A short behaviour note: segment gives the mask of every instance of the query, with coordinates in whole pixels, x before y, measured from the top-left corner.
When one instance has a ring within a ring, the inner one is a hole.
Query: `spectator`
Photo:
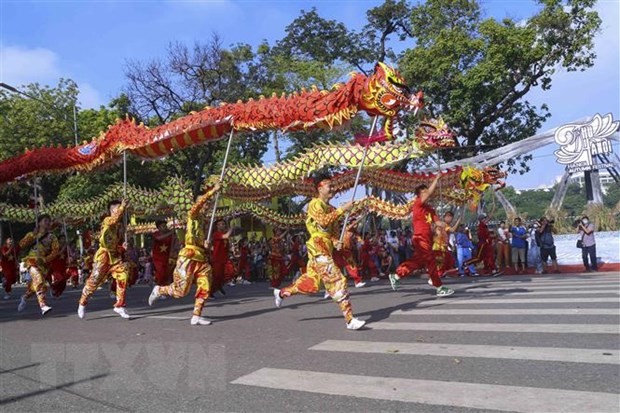
[[[538,222],[535,222],[530,232],[530,244],[528,254],[528,259],[529,263],[535,266],[535,274],[542,274],[543,270],[539,244],[538,243],[538,239],[537,232],[540,226]]]
[[[554,244],[553,233],[552,235],[554,220],[549,221],[544,216],[540,221],[540,227],[537,231],[538,236],[537,241],[540,247],[542,263],[543,265],[543,273],[548,273],[548,268],[547,263],[549,258],[551,258],[553,268],[555,273],[560,273],[557,262],[556,248]]]
[[[399,264],[399,240],[397,236],[395,231],[391,230],[388,234],[387,239],[386,237],[387,247],[388,251],[392,258],[392,265],[396,268]]]
[[[523,226],[520,218],[514,218],[514,225],[510,229],[511,238],[512,260],[514,265],[515,273],[519,274],[520,272],[518,265],[521,264],[521,271],[525,272],[526,269],[525,260],[527,239],[528,237],[526,228]]]
[[[578,226],[579,234],[581,236],[582,244],[582,258],[586,273],[587,272],[598,272],[596,253],[596,248],[594,232],[594,225],[589,220],[588,216],[583,216],[581,221]],[[589,257],[589,263],[588,260],[588,255]]]
[[[455,235],[456,239],[457,257],[459,275],[462,277],[466,275],[465,269],[470,276],[478,276],[474,265],[470,264],[466,269],[464,263],[472,257],[473,244],[470,237],[468,230],[463,223],[457,226],[457,231]]]
[[[498,240],[496,245],[497,265],[498,269],[506,268],[510,268],[510,233],[506,227],[505,221],[501,221],[498,229],[497,230],[498,236]]]

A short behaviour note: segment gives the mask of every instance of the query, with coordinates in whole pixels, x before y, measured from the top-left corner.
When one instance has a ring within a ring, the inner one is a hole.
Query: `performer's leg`
[[[36,294],[39,305],[41,309],[47,306],[45,299],[45,296],[48,289],[48,285],[44,277],[39,268],[35,266],[30,266],[29,271],[31,277],[30,296],[34,293]]]
[[[125,262],[120,262],[113,265],[110,270],[112,276],[116,282],[116,301],[114,305],[115,308],[121,308],[126,306],[126,292],[128,281],[129,275],[128,270],[128,266]]]
[[[88,300],[102,283],[104,282],[108,275],[110,268],[107,253],[97,254],[93,267],[92,272],[85,283],[79,303],[80,306],[87,306]]]
[[[4,269],[3,268],[5,277],[4,282],[4,286],[5,292],[8,296],[12,291],[12,286],[16,281],[16,272],[15,268],[10,268]]]
[[[316,268],[324,284],[326,291],[333,300],[338,304],[347,324],[353,319],[352,307],[350,302],[346,279],[337,266],[330,259],[331,263],[320,264]]]
[[[315,260],[310,260],[307,265],[306,272],[300,276],[297,280],[290,285],[281,289],[279,294],[282,299],[297,294],[314,294],[318,292],[320,287],[320,279],[317,271]]]
[[[193,312],[193,316],[201,317],[205,301],[208,299],[210,293],[211,267],[207,262],[196,262],[195,274],[197,287]]]
[[[178,258],[176,266],[173,273],[173,283],[159,288],[159,295],[164,296],[170,296],[174,298],[180,298],[187,295],[194,279],[194,272],[198,263],[199,262],[194,261],[189,258],[182,256]]]

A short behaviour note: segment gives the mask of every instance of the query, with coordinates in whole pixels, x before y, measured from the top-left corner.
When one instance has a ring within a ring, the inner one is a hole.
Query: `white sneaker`
[[[41,310],[42,316],[46,315],[48,312],[52,310],[52,307],[50,307],[46,305],[41,308]]]
[[[8,293],[6,293],[3,297],[4,300],[7,300],[11,298],[11,295]]]
[[[365,286],[367,284],[364,282],[358,282],[360,283],[356,283],[355,286],[357,288],[361,288]]]
[[[17,311],[20,312],[24,310],[26,306],[27,302],[25,298],[22,296],[20,299],[20,303],[18,304]]]
[[[192,325],[210,325],[211,323],[211,321],[202,317],[198,316],[192,316],[190,323]]]
[[[152,306],[155,301],[159,298],[160,298],[159,290],[159,286],[157,285],[155,285],[152,290],[152,291],[149,296],[148,301],[149,306]]]
[[[79,305],[77,311],[78,316],[80,319],[84,319],[85,315],[85,308],[87,308],[83,305]]]
[[[115,307],[114,310],[115,313],[119,314],[122,318],[127,319],[131,318],[130,317],[130,316],[126,311],[124,307]]]
[[[116,293],[114,292],[110,292],[109,295],[110,298],[115,300],[116,298]]]
[[[430,278],[428,278],[427,282],[430,286],[434,286],[433,283],[432,279]]]
[[[350,330],[357,330],[361,328],[365,325],[366,322],[362,320],[356,319],[358,318],[353,318],[346,324],[346,328]]]
[[[282,297],[280,297],[280,289],[274,288],[273,292],[275,300],[275,306],[278,308],[280,308],[282,304]]]
[[[373,277],[369,280],[372,282],[376,282],[380,281],[380,278],[376,277]]]
[[[323,299],[327,299],[331,298],[328,292],[326,291],[324,294],[324,295]]]
[[[230,281],[232,282],[227,283],[227,286],[234,287],[236,285],[234,281]]]

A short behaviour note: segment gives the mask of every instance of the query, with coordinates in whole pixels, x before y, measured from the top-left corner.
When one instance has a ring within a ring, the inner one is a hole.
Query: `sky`
[[[61,77],[74,79],[80,87],[80,107],[87,108],[105,104],[120,94],[125,84],[124,68],[129,60],[147,61],[163,56],[169,43],[179,41],[189,45],[207,39],[215,32],[221,37],[224,45],[247,43],[255,46],[265,40],[272,44],[283,37],[285,27],[304,10],[315,7],[322,17],[342,21],[350,30],[364,26],[366,10],[381,4],[375,0],[331,0],[297,1],[258,0],[186,1],[54,1],[0,0],[0,81],[17,87],[34,82],[55,85]],[[560,70],[554,77],[552,90],[544,92],[535,89],[526,98],[536,105],[547,103],[553,115],[542,128],[541,132],[599,113],[612,113],[615,119],[620,118],[620,13],[619,0],[599,1],[596,7],[603,21],[601,33],[596,38],[597,60],[594,67],[585,72],[569,73]],[[517,188],[532,188],[550,183],[564,171],[556,162],[552,152],[558,147],[550,145],[533,153],[532,171],[524,175],[511,175],[507,183]],[[486,0],[481,3],[486,17],[524,19],[535,13],[537,4],[529,0]],[[265,156],[264,161],[272,161],[274,156],[271,149]],[[620,148],[615,144],[614,150],[617,155]]]

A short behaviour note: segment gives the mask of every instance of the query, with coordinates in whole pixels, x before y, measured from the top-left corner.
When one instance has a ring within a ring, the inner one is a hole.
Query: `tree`
[[[537,87],[547,91],[551,86],[553,74],[560,68],[570,71],[584,70],[593,65],[595,57],[593,39],[599,29],[601,21],[596,12],[591,10],[596,0],[569,0],[566,4],[559,0],[539,0],[542,9],[524,23],[507,18],[500,22],[490,18],[484,20],[477,0],[430,0],[413,7],[411,18],[411,32],[417,44],[403,53],[399,66],[410,83],[423,89],[429,100],[428,110],[435,116],[442,115],[466,146],[489,145],[503,145],[521,140],[534,134],[551,114],[545,104],[538,108],[527,101],[527,94]],[[528,170],[526,163],[530,156],[509,160],[508,165],[514,167],[518,162],[522,172]]]
[[[132,109],[150,125],[163,124],[194,111],[202,110],[206,106],[213,106],[223,102],[232,102],[258,95],[260,91],[261,72],[254,60],[255,56],[250,46],[241,44],[229,49],[223,48],[218,35],[213,35],[207,43],[197,43],[191,48],[181,43],[170,44],[165,59],[155,59],[149,62],[128,62],[125,72],[128,80],[126,93],[132,103]],[[193,182],[193,192],[196,197],[201,191],[203,182],[206,176],[219,172],[227,142],[223,140],[176,153],[161,162],[170,174],[182,176]],[[269,137],[267,133],[238,133],[228,161],[250,163],[259,161],[266,150]]]

